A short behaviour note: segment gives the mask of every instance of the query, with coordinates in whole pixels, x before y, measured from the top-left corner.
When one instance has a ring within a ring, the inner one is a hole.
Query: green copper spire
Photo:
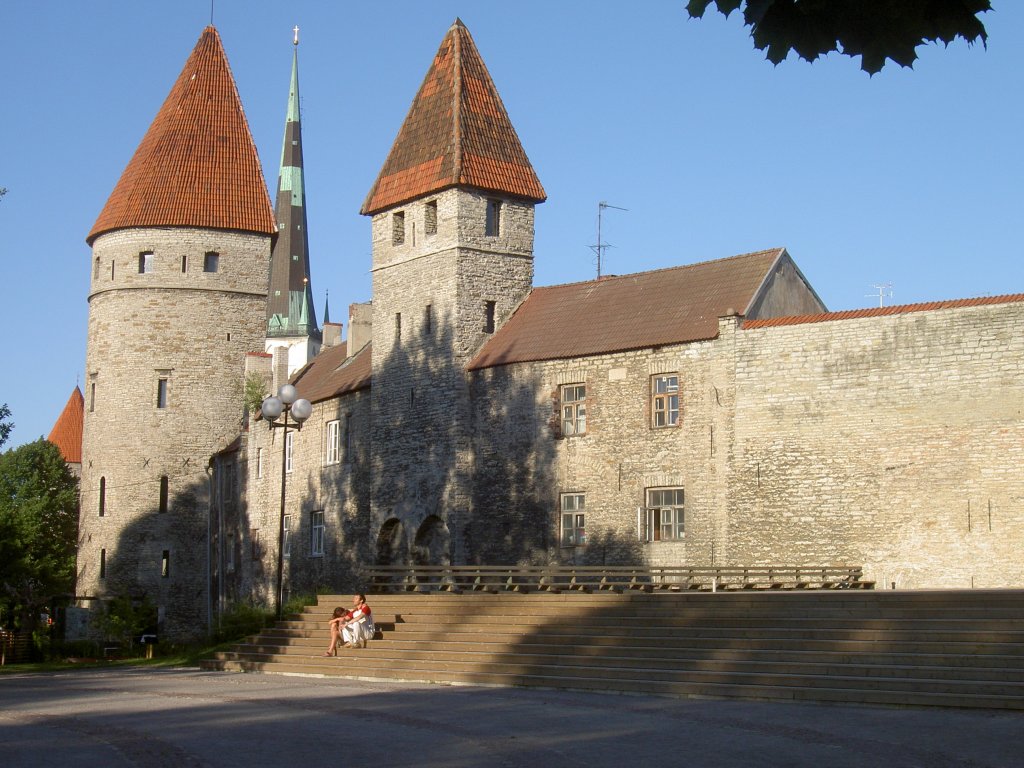
[[[280,165],[275,211],[278,228],[278,237],[273,248],[271,258],[267,324],[269,336],[312,337],[321,338],[313,305],[309,298],[311,292],[306,208],[305,203],[297,50],[298,42],[298,27],[295,31],[291,77]]]

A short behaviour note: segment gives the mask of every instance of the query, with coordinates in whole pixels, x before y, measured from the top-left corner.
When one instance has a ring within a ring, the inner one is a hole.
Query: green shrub
[[[261,606],[244,603],[238,603],[221,616],[219,628],[215,636],[218,642],[233,640],[257,633],[267,626],[273,620],[273,613]]]

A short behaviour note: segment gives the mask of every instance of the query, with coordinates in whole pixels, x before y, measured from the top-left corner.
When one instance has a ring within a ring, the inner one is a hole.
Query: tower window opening
[[[187,255],[183,254],[181,257],[181,270],[182,274],[187,273],[188,259]]]
[[[170,569],[170,550],[162,550],[161,571],[161,578],[168,578]]]
[[[485,301],[485,315],[483,331],[486,333],[493,333],[495,329],[495,317],[496,301]]]
[[[402,320],[402,316],[400,312],[395,314],[395,339],[396,343],[401,340]]]
[[[90,387],[90,391],[89,412],[95,412],[96,388],[96,384],[91,382]]]
[[[153,266],[154,254],[150,251],[140,252],[138,259],[138,270],[139,274],[147,274],[153,272],[154,264]]]
[[[99,570],[99,578],[103,580],[106,576],[106,549],[102,548],[100,551]]]
[[[432,305],[429,304],[425,306],[424,313],[423,332],[426,337],[432,334]]]
[[[159,409],[166,409],[168,402],[168,378],[158,378],[158,385],[156,407]]]
[[[100,269],[100,258],[96,257],[94,264],[93,279],[95,280],[99,279]]]
[[[110,274],[110,278],[112,282],[115,278],[115,261],[111,260]]]
[[[98,508],[98,517],[105,517],[105,498],[106,486],[105,477],[101,477],[99,481]]]
[[[392,215],[392,245],[402,245],[405,241],[405,215],[404,211],[396,212]]]
[[[496,237],[500,235],[501,231],[501,212],[502,204],[500,200],[494,199],[488,199],[487,202],[485,224],[485,235]]]
[[[425,203],[424,226],[424,233],[429,236],[437,233],[437,200],[432,200]]]
[[[166,513],[168,510],[169,486],[169,481],[167,476],[161,476],[159,487],[159,513]]]
[[[204,256],[204,264],[203,271],[209,273],[214,273],[218,272],[219,266],[219,253],[211,251],[212,252],[206,252]]]

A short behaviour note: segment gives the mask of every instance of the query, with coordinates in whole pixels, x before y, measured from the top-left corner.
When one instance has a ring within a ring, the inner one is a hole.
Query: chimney
[[[341,342],[343,323],[324,322],[322,332],[323,336],[322,345],[326,348],[337,346]]]
[[[288,380],[289,354],[289,348],[286,346],[278,346],[273,349],[273,360],[272,367],[273,373],[272,390],[275,394]]]
[[[370,342],[372,335],[372,304],[368,302],[350,304],[349,317],[348,356],[354,355]]]

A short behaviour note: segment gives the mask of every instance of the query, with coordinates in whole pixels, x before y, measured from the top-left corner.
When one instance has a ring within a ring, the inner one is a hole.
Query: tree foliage
[[[987,32],[978,15],[991,9],[990,0],[689,0],[687,10],[692,18],[701,18],[712,1],[719,12],[727,16],[741,7],[745,25],[749,26],[756,49],[765,50],[768,61],[779,64],[793,51],[806,61],[812,61],[834,50],[852,57],[861,56],[861,69],[871,74],[881,71],[888,58],[904,67],[912,67],[917,57],[916,48],[922,44],[940,41],[947,45],[959,37],[970,43],[987,41]]]
[[[0,406],[0,448],[4,445],[8,439],[11,432],[15,425],[10,419],[11,414],[8,406],[4,404]]]
[[[41,439],[0,455],[0,600],[6,617],[34,614],[54,596],[67,593],[73,590],[77,525],[77,480],[71,473],[57,447],[48,441]]]

